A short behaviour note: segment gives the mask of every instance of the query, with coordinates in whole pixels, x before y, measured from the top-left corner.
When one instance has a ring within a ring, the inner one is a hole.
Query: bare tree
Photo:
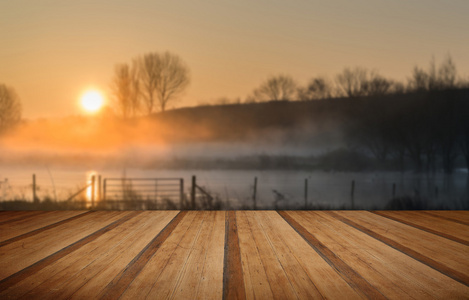
[[[365,92],[364,88],[366,83],[368,79],[368,71],[363,68],[357,67],[353,69],[345,68],[342,73],[341,73],[336,76],[336,80],[338,89],[337,92],[348,97],[355,97],[364,96]]]
[[[445,60],[441,63],[438,71],[438,75],[440,86],[440,87],[444,89],[457,87],[456,86],[457,76],[457,70],[455,65],[451,57],[451,56],[448,55]]]
[[[422,69],[417,66],[415,66],[412,72],[412,76],[409,80],[409,89],[418,91],[427,90],[428,86],[427,85],[428,80],[428,76],[426,72]]]
[[[342,73],[338,74],[336,78],[337,85],[337,89],[336,93],[339,95],[343,95],[349,97],[372,96],[380,96],[388,94],[392,92],[395,85],[399,90],[401,86],[393,81],[384,77],[375,71],[369,71],[366,69],[357,67],[353,69],[345,68]]]
[[[437,69],[434,57],[430,62],[429,67],[427,71],[417,66],[414,67],[411,77],[408,83],[410,90],[419,91],[425,91],[436,90],[449,89],[458,87],[457,69],[451,57],[449,54]]]
[[[368,96],[379,96],[388,94],[391,90],[394,84],[394,82],[376,73],[372,72],[371,72],[368,79],[364,82],[362,87],[363,91],[364,94]]]
[[[253,94],[255,99],[259,101],[269,101],[288,100],[292,100],[295,95],[297,85],[291,76],[284,75],[280,75],[276,76],[273,76],[263,83],[262,83],[260,87],[254,90]]]
[[[322,77],[318,77],[311,79],[310,83],[309,83],[306,88],[300,87],[298,90],[298,98],[301,100],[327,99],[332,97],[333,93],[332,85],[330,83],[326,78]]]
[[[139,113],[140,109],[140,84],[137,76],[135,67],[131,68],[128,64],[121,64],[117,65],[116,64],[114,77],[112,81],[111,87],[112,93],[114,100],[115,106],[120,115],[121,115],[125,118],[135,116]]]
[[[147,113],[149,114],[153,112],[157,102],[161,111],[165,111],[169,102],[174,99],[186,88],[189,83],[189,69],[181,59],[176,55],[169,52],[163,53],[148,53],[136,60],[136,65],[138,65],[140,78],[142,86],[143,97]]]
[[[143,101],[147,114],[151,114],[154,110],[156,95],[157,82],[159,74],[159,53],[149,53],[137,58],[134,62],[138,69],[140,81],[142,86]]]
[[[181,60],[179,56],[166,52],[160,55],[160,67],[159,69],[160,73],[157,79],[157,86],[156,86],[158,101],[162,112],[164,112],[169,101],[173,100],[186,88],[189,83],[189,71],[185,63]]]
[[[21,116],[21,106],[19,98],[16,93],[13,89],[8,87],[4,84],[0,84],[0,133],[2,133],[15,125],[20,122]]]

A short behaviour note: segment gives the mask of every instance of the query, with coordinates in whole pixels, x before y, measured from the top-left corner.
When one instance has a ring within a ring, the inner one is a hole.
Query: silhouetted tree
[[[295,96],[297,84],[292,77],[285,75],[279,75],[269,78],[266,82],[262,83],[260,87],[254,90],[253,94],[254,99],[258,101],[269,101],[288,100],[292,100]]]
[[[332,85],[326,78],[322,77],[317,77],[312,79],[309,83],[306,88],[302,87],[298,88],[298,92],[297,90],[299,100],[307,100],[324,99],[331,98],[333,93]]]
[[[362,89],[363,89],[363,93],[368,96],[380,96],[388,94],[391,90],[394,84],[394,82],[388,79],[387,79],[380,75],[375,73],[371,73],[369,77],[363,84]]]
[[[173,100],[186,88],[189,83],[189,71],[185,63],[181,60],[179,56],[166,52],[159,56],[160,58],[159,76],[157,78],[157,83],[156,88],[158,100],[161,111],[164,112],[169,101]]]
[[[186,88],[189,83],[189,70],[183,61],[176,55],[169,52],[163,53],[149,53],[135,60],[138,67],[142,88],[143,98],[148,115],[153,112],[157,102],[161,111],[165,111],[169,102],[174,99]]]
[[[456,87],[457,83],[457,70],[455,65],[451,57],[452,56],[447,56],[447,57],[441,64],[438,71],[438,78],[439,84],[441,89],[447,89]]]
[[[365,95],[364,91],[364,87],[367,81],[368,74],[367,76],[368,71],[362,68],[356,67],[355,69],[345,68],[342,73],[338,74],[336,77],[337,86],[337,90],[338,94],[341,94],[347,97],[357,97]]]
[[[147,114],[152,114],[155,104],[156,95],[157,78],[159,75],[159,53],[148,53],[134,60],[134,63],[137,67],[140,80],[142,88],[141,90],[143,98],[143,101],[145,108]]]
[[[386,78],[373,71],[369,71],[366,69],[357,67],[353,69],[345,68],[342,73],[341,73],[336,76],[337,89],[336,93],[339,95],[343,95],[347,97],[374,96],[382,96],[391,93],[395,84],[392,80]],[[395,88],[400,89],[399,84]]]
[[[469,101],[467,101],[469,97],[469,91],[466,91],[466,96],[464,100],[458,102],[459,105],[457,110],[458,114],[457,120],[458,122],[458,133],[457,144],[464,157],[466,161],[467,170],[469,170],[469,118],[467,117],[469,110]],[[469,183],[469,175],[468,177],[468,185]]]
[[[432,118],[429,130],[431,133],[436,146],[436,153],[441,159],[443,169],[446,174],[452,174],[454,167],[454,163],[459,155],[457,142],[458,138],[459,130],[461,123],[460,117],[463,115],[457,110],[461,109],[460,102],[457,97],[457,93],[453,90],[449,91],[441,92],[433,92],[430,96],[429,101],[435,102],[432,113]]]
[[[427,71],[417,66],[414,67],[411,77],[408,84],[410,90],[417,91],[428,91],[435,90],[450,89],[458,87],[457,69],[451,57],[452,56],[447,56],[444,61],[440,64],[438,68],[436,66],[435,60],[433,57],[430,63],[429,67]]]
[[[0,134],[11,128],[19,122],[21,118],[21,106],[19,98],[14,90],[4,84],[0,84]]]
[[[120,64],[115,66],[115,70],[114,77],[112,81],[111,88],[115,106],[119,114],[126,118],[131,117],[137,115],[140,109],[140,85],[135,68],[131,68],[128,64]]]

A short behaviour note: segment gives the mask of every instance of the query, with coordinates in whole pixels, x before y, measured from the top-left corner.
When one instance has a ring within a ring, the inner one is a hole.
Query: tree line
[[[456,65],[451,57],[447,56],[437,67],[435,59],[431,59],[428,70],[415,65],[406,84],[383,76],[376,71],[360,67],[350,68],[344,68],[342,72],[336,75],[332,80],[324,76],[313,77],[306,86],[299,85],[293,77],[283,74],[272,76],[263,82],[246,97],[246,102],[251,102],[303,100],[313,100],[346,97],[353,98],[369,96],[381,96],[393,94],[401,94],[419,91],[427,91],[440,90],[469,87],[469,81],[463,79],[458,76]],[[225,103],[229,101],[223,99]]]
[[[441,170],[448,174],[453,173],[457,161],[461,156],[464,160],[469,171],[469,89],[448,89],[444,90],[419,91],[402,95],[391,95],[377,99],[373,97],[354,99],[353,105],[348,114],[348,120],[345,124],[345,132],[350,147],[359,149],[374,156],[380,163],[395,162],[400,169],[404,170],[407,161],[411,162],[415,171],[432,173]]]

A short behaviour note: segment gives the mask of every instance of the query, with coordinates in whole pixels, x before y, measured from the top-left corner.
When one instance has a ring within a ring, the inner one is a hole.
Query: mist
[[[202,124],[196,120],[186,120],[184,124],[170,120],[161,120],[157,118],[137,118],[129,120],[117,118],[91,117],[70,117],[61,119],[25,121],[0,139],[0,145],[3,154],[1,160],[3,164],[13,163],[35,164],[33,163],[87,164],[97,162],[101,165],[112,165],[121,160],[140,167],[144,167],[156,161],[162,162],[177,159],[232,159],[259,155],[280,156],[307,156],[316,155],[338,147],[343,146],[343,138],[336,126],[304,122],[285,128],[279,126],[264,128],[216,128],[216,124],[208,123]]]
[[[378,99],[373,97],[327,99],[310,101],[275,101],[260,103],[217,105],[178,109],[143,117],[125,119],[111,116],[79,117],[30,121],[25,121],[2,137],[0,141],[2,173],[0,178],[9,178],[8,185],[12,187],[7,197],[30,199],[31,174],[37,175],[43,198],[66,199],[90,180],[86,174],[95,174],[107,178],[127,178],[130,183],[132,178],[181,178],[185,184],[185,197],[192,195],[189,186],[193,176],[197,178],[197,187],[202,189],[197,208],[316,209],[371,209],[466,208],[469,202],[467,196],[467,166],[461,142],[465,141],[466,90],[386,96]],[[185,207],[190,209],[189,202],[176,204],[179,200],[160,199],[159,209]],[[55,182],[59,178],[67,178],[71,173],[82,174],[82,179],[64,183],[60,194]],[[27,174],[14,178],[12,169],[19,167]]]

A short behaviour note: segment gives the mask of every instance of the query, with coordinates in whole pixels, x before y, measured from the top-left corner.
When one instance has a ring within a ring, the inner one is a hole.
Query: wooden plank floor
[[[469,299],[469,211],[128,211],[4,212],[0,213],[0,299],[259,299]]]

